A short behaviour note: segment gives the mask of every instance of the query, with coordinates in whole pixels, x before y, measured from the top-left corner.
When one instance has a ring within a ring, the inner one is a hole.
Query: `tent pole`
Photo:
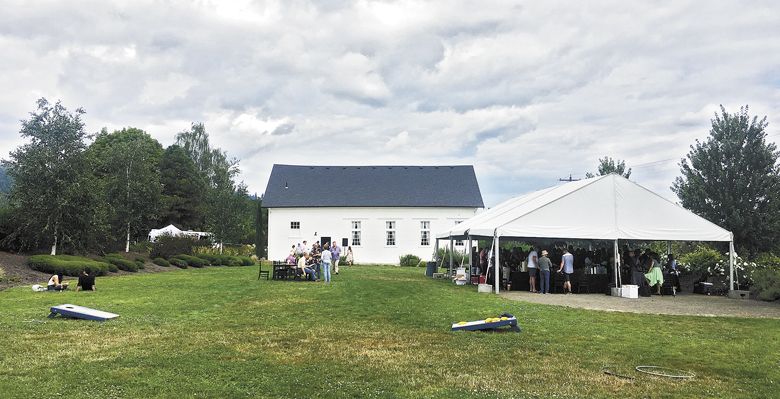
[[[452,276],[453,263],[454,249],[454,242],[452,238],[452,236],[450,236],[449,241],[450,241],[449,250],[449,260],[448,277]]]
[[[494,281],[495,293],[498,294],[500,290],[499,285],[499,276],[500,254],[499,247],[500,249],[499,240],[500,239],[497,233],[494,233],[495,239],[495,246],[494,253],[495,257],[494,268]]]
[[[671,254],[672,252],[672,246],[671,241],[667,241],[667,256]]]
[[[729,244],[729,282],[730,290],[734,291],[734,266],[735,260],[733,234],[732,232],[731,240]]]
[[[439,261],[438,257],[439,241],[439,237],[435,238],[434,247],[433,259],[432,260],[437,263],[437,268],[436,272],[438,273],[438,269]]]
[[[614,244],[614,249],[613,262],[615,281],[615,286],[616,288],[620,286],[619,283],[620,278],[619,273],[619,267],[620,263],[619,254],[619,246],[618,239],[615,239]]]
[[[468,278],[468,284],[471,284],[471,276],[473,272],[473,265],[472,240],[470,234],[468,237],[468,260],[469,258],[468,266],[469,264],[468,270],[469,270],[467,274]]]

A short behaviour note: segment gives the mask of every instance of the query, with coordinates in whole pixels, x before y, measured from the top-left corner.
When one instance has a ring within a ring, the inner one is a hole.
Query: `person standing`
[[[538,292],[536,288],[536,273],[538,266],[538,256],[537,251],[532,247],[529,253],[527,261],[527,265],[529,276],[529,280],[530,292],[533,293]]]
[[[331,249],[332,261],[334,269],[335,274],[338,275],[339,273],[339,265],[341,249],[337,244],[335,240],[332,243]]]
[[[330,283],[331,279],[331,267],[332,255],[328,247],[327,243],[322,247],[321,260],[322,262],[323,278],[326,283]]]
[[[346,254],[346,261],[348,265],[352,266],[354,263],[354,257],[353,252],[351,246],[348,246]]]
[[[542,250],[541,254],[542,254],[538,261],[540,280],[539,288],[540,288],[542,294],[549,294],[550,271],[552,266],[552,263],[548,257],[548,251]]]
[[[561,273],[563,270],[564,276],[564,286],[563,284],[565,294],[572,294],[571,281],[571,276],[574,272],[574,257],[566,247],[565,247],[558,273]]]

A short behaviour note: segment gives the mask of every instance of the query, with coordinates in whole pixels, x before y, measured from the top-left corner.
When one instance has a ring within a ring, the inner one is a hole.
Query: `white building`
[[[400,255],[413,254],[424,260],[432,259],[436,233],[450,228],[454,225],[473,216],[479,208],[484,207],[476,177],[472,166],[308,166],[274,165],[263,200],[263,206],[268,208],[268,247],[269,259],[282,260],[289,254],[291,247],[305,240],[309,246],[316,240],[322,243],[335,241],[343,247],[342,256],[351,245],[356,263],[367,264],[398,264]],[[464,250],[463,242],[456,242],[456,249]]]

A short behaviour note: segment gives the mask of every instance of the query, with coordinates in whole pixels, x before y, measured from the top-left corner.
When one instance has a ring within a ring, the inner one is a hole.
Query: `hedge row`
[[[193,256],[184,254],[180,254],[173,257],[172,259],[176,259],[180,260],[184,262],[189,266],[199,268],[209,265],[209,262],[205,260],[198,257]]]
[[[118,254],[108,254],[103,258],[105,262],[112,264],[116,266],[121,270],[132,272],[137,272],[139,268],[137,263],[133,261],[128,260]]]
[[[162,258],[155,258],[151,261],[155,264],[164,267],[169,267],[170,265],[170,263],[166,260]]]
[[[31,269],[47,273],[62,273],[69,276],[78,276],[83,270],[87,270],[91,273],[99,275],[104,275],[110,271],[117,271],[117,267],[109,263],[97,261],[77,256],[63,255],[54,256],[50,255],[35,255],[29,257],[27,263]]]
[[[215,266],[250,266],[255,264],[251,257],[243,256],[220,255],[218,254],[197,254],[197,257],[206,260],[210,265]]]
[[[188,267],[188,266],[187,262],[181,259],[175,258],[171,258],[169,261],[171,265],[178,267],[183,269]]]

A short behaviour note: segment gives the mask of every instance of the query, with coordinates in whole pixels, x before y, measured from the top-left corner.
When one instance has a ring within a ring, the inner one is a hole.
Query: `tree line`
[[[173,224],[182,229],[211,232],[216,243],[254,243],[256,236],[255,219],[259,203],[248,195],[246,184],[238,181],[239,161],[209,143],[209,137],[203,123],[193,123],[190,128],[177,134],[175,144],[165,148],[145,131],[132,127],[109,132],[106,128],[93,135],[86,133],[83,118],[85,111],[80,108],[70,112],[59,101],[53,104],[43,98],[37,101],[37,109],[21,122],[20,134],[27,142],[15,149],[2,164],[7,189],[0,193],[0,247],[13,250],[37,250],[50,247],[52,255],[64,250],[79,252],[103,252],[121,249],[128,251],[132,242],[145,240],[150,229]]]

